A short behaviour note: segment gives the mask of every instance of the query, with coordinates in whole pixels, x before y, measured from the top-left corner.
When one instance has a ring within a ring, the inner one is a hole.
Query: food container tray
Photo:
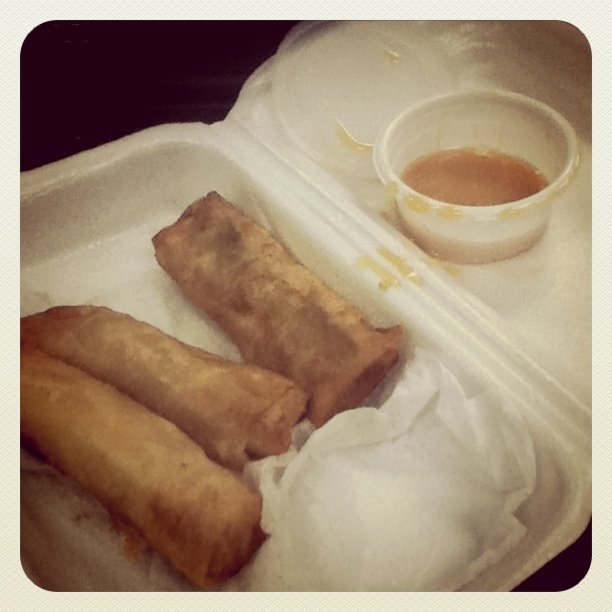
[[[591,506],[590,380],[565,343],[578,344],[580,359],[586,359],[585,339],[563,338],[547,343],[572,318],[581,335],[591,327],[582,302],[571,301],[563,279],[557,292],[540,295],[538,287],[550,269],[548,258],[558,239],[567,235],[566,225],[591,206],[579,197],[575,210],[563,211],[547,235],[547,243],[518,261],[476,267],[444,266],[413,246],[383,213],[386,202],[371,179],[362,179],[312,155],[307,146],[299,148],[279,117],[284,111],[273,101],[275,80],[282,77],[283,47],[277,57],[257,71],[246,85],[234,110],[225,121],[210,126],[196,123],[155,127],[22,175],[21,248],[21,315],[59,304],[98,303],[120,310],[153,324],[184,341],[237,360],[240,355],[215,324],[201,317],[180,295],[155,262],[150,239],[160,228],[172,223],[188,204],[214,189],[270,230],[299,260],[358,307],[377,327],[403,323],[409,335],[409,348],[404,356],[408,370],[414,350],[428,351],[453,375],[469,397],[492,390],[509,399],[533,444],[535,473],[534,489],[515,514],[527,531],[511,550],[460,587],[464,590],[510,590],[575,540],[589,521]],[[102,556],[53,553],[43,543],[72,536],[77,529],[59,503],[45,536],[36,522],[36,501],[25,496],[22,526],[23,567],[36,583],[51,589],[70,590],[77,563],[81,563],[82,587],[100,590],[171,590],[192,588],[179,579],[161,582],[124,559],[119,549],[105,548]],[[583,286],[590,273],[581,241],[591,238],[580,233],[570,244],[580,248],[581,258],[568,272]],[[539,310],[561,296],[565,314],[543,324]],[[531,307],[506,303],[518,285],[532,297]],[[24,456],[26,492],[36,473]],[[457,75],[447,66],[451,78],[444,86],[457,86]],[[286,43],[285,50],[305,32],[299,29]],[[574,187],[585,198],[585,182]]]

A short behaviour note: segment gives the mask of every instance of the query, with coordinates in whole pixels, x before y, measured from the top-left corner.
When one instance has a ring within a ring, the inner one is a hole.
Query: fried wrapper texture
[[[177,283],[186,297],[197,307],[218,322],[239,349],[246,361],[279,373],[293,380],[311,396],[307,415],[317,428],[338,412],[358,406],[383,380],[397,361],[404,334],[401,325],[381,330],[371,327],[357,309],[324,284],[260,226],[214,191],[190,206],[175,223],[157,233],[152,239],[158,263]]]
[[[105,307],[89,306],[60,306],[21,319],[21,342],[39,347],[45,352],[110,384],[176,425],[202,447],[210,458],[232,469],[241,469],[251,455],[257,457],[286,452],[290,444],[291,429],[306,409],[307,395],[295,383],[277,374],[252,365],[232,362],[181,342],[151,325]]]
[[[207,588],[217,586],[236,573],[250,558],[264,539],[260,528],[261,498],[253,492],[233,473],[207,458],[203,450],[175,426],[109,385],[37,349],[26,348],[21,350],[21,433],[25,444],[36,449],[58,470],[74,480],[95,497],[112,515],[122,517],[140,531],[147,541],[178,570],[197,585]]]

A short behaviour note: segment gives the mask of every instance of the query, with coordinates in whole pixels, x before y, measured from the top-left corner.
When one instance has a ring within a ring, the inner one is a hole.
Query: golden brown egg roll
[[[23,318],[21,322],[21,343],[32,343],[50,354],[110,384],[174,423],[202,447],[210,458],[231,469],[241,469],[248,459],[247,453],[258,457],[286,452],[290,444],[291,429],[305,411],[307,396],[295,383],[277,374],[252,365],[232,362],[185,344],[146,323],[104,307],[88,306],[61,306]]]
[[[279,373],[293,380],[311,396],[307,415],[315,426],[320,426],[338,412],[359,405],[386,376],[397,360],[403,339],[403,328],[376,329],[370,326],[359,311],[318,279],[261,227],[218,194],[213,192],[187,208],[174,224],[160,231],[153,239],[157,260],[192,303],[218,322],[239,349],[246,361]]]
[[[196,584],[203,587],[216,586],[236,573],[248,560],[264,539],[260,528],[261,499],[233,473],[207,458],[203,450],[175,426],[109,385],[35,348],[23,347],[21,354],[21,431],[24,441],[31,445],[62,473],[76,481],[114,515],[121,517],[139,530],[151,546]]]

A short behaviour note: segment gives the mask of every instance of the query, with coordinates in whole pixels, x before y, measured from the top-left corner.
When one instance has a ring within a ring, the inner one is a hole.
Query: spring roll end
[[[347,383],[344,387],[336,385],[327,386],[323,385],[314,393],[310,405],[308,417],[315,427],[320,427],[336,414],[346,410],[356,408],[373,393],[399,361],[401,347],[405,337],[405,329],[400,325],[389,328],[375,330],[377,340],[379,344],[378,350],[373,357],[361,362],[360,370],[352,370],[345,375]]]
[[[288,451],[291,443],[291,431],[293,427],[305,414],[308,406],[308,395],[296,385],[288,384],[287,388],[272,403],[266,412],[262,415],[262,419],[253,424],[247,448],[248,452],[257,457],[282,454]]]

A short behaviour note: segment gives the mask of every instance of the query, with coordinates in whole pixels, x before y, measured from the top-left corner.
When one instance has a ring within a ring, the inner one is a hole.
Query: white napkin
[[[228,590],[279,591],[448,591],[460,588],[502,557],[525,535],[525,528],[513,514],[535,488],[535,461],[531,439],[521,420],[504,398],[489,391],[468,399],[455,378],[432,356],[420,350],[381,409],[361,408],[339,414],[308,437],[312,428],[306,422],[296,427],[292,449],[284,456],[267,458],[251,464],[248,471],[264,497],[263,529],[271,535],[250,565],[225,586]]]

